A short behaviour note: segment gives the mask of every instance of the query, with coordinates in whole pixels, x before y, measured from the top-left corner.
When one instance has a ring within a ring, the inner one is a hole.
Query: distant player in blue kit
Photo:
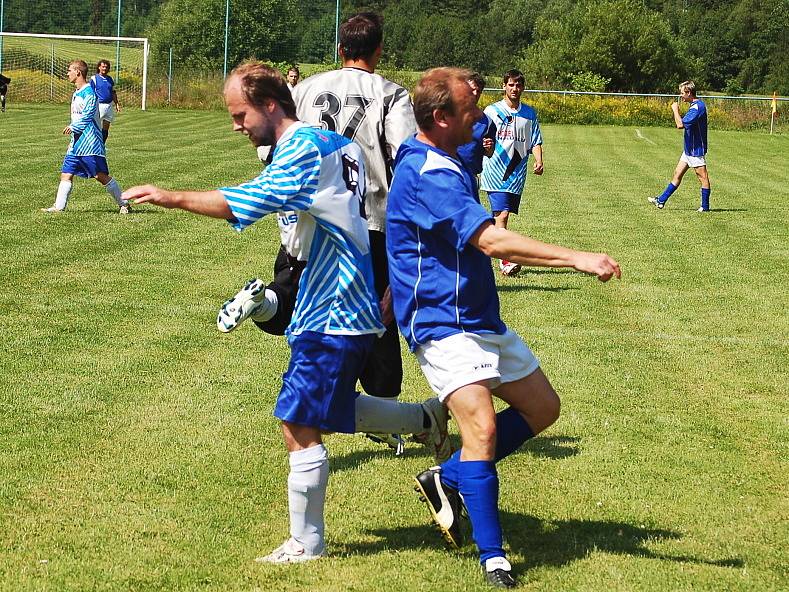
[[[295,305],[286,333],[292,354],[273,413],[280,420],[289,458],[288,496],[290,516],[290,537],[278,549],[256,561],[284,564],[317,559],[325,554],[324,507],[328,477],[328,454],[321,437],[322,432],[356,433],[360,422],[388,421],[390,409],[414,414],[422,425],[423,405],[409,405],[357,395],[355,388],[375,339],[384,332],[375,288],[367,221],[361,216],[365,174],[361,148],[350,140],[332,131],[314,128],[298,121],[292,95],[279,71],[265,64],[247,63],[235,68],[225,83],[225,101],[233,122],[233,129],[248,136],[254,146],[275,146],[270,164],[257,178],[239,185],[206,192],[167,191],[150,185],[131,188],[124,195],[138,203],[150,203],[167,208],[178,208],[227,221],[239,232],[269,214],[293,216],[291,230],[307,255],[300,277]]]
[[[434,519],[451,545],[460,546],[460,507],[465,503],[486,579],[491,585],[508,588],[517,585],[504,552],[498,509],[499,484],[496,463],[556,421],[560,406],[559,399],[528,346],[501,321],[496,287],[490,257],[505,258],[521,264],[571,268],[597,276],[602,282],[621,275],[618,263],[605,254],[581,252],[539,242],[495,225],[491,216],[477,200],[471,172],[458,159],[457,148],[471,140],[473,125],[481,115],[468,82],[468,71],[439,67],[424,74],[414,91],[414,109],[419,131],[414,138],[406,140],[398,151],[387,211],[387,247],[395,312],[398,325],[432,389],[448,406],[459,427],[463,446],[441,465],[430,468],[416,477],[417,490],[422,494]],[[494,395],[510,406],[496,415],[492,399]]]
[[[495,222],[498,227],[507,228],[509,213],[517,214],[526,180],[528,159],[530,154],[534,155],[533,173],[537,175],[543,175],[543,161],[542,138],[536,111],[531,107],[520,102],[525,83],[524,75],[518,70],[513,69],[506,72],[503,77],[504,99],[487,107],[484,112],[497,128],[496,142],[493,155],[484,161],[481,184],[481,188],[487,192]],[[505,260],[500,260],[500,269],[503,274],[509,276],[515,275],[522,269],[519,264]]]
[[[67,74],[68,80],[77,87],[73,95],[71,105],[71,123],[63,130],[63,134],[71,135],[71,140],[62,167],[60,180],[54,205],[48,208],[42,208],[43,212],[51,213],[64,211],[67,206],[75,175],[87,178],[96,178],[110,195],[118,206],[120,214],[129,214],[129,203],[121,197],[122,191],[116,180],[109,176],[104,145],[99,124],[97,95],[87,80],[87,65],[82,59],[69,63]]]
[[[459,146],[457,151],[461,161],[474,176],[475,183],[477,176],[483,172],[483,157],[491,157],[493,154],[497,130],[495,125],[483,112],[481,117],[475,122],[472,131],[472,142]],[[470,76],[468,82],[478,103],[485,86],[485,79],[478,73],[474,72]]]
[[[684,117],[680,116],[678,102],[672,102],[671,107],[677,129],[684,129],[684,149],[676,168],[673,177],[662,194],[647,199],[659,209],[664,208],[667,201],[679,186],[685,174],[689,168],[693,168],[701,184],[701,204],[697,211],[706,212],[710,211],[709,199],[711,191],[705,156],[708,148],[707,137],[707,111],[705,103],[696,97],[696,90],[694,81],[685,81],[679,85],[679,90],[682,101],[690,103],[690,107]]]
[[[110,61],[102,59],[97,63],[97,73],[91,77],[90,82],[94,89],[98,97],[99,103],[99,114],[102,126],[102,135],[105,145],[107,140],[110,126],[114,119],[116,113],[120,113],[121,109],[115,89],[115,82],[112,77],[108,74],[111,66]]]

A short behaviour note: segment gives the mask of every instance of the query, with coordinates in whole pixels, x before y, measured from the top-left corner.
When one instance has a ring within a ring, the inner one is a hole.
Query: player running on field
[[[417,132],[410,97],[406,89],[382,77],[374,72],[382,53],[383,25],[380,17],[373,13],[360,13],[347,18],[339,28],[339,53],[343,65],[342,69],[308,77],[292,89],[299,119],[343,135],[360,146],[364,154],[366,185],[364,208],[369,228],[376,292],[382,303],[386,334],[376,341],[369,361],[361,377],[361,383],[365,392],[373,396],[394,399],[400,395],[402,380],[402,365],[399,337],[392,313],[385,245],[385,209],[394,157],[401,142]],[[249,316],[263,330],[276,329],[269,316],[287,310],[287,297],[294,297],[297,289],[293,279],[305,259],[288,237],[289,217],[284,215],[279,218],[284,247],[275,264],[275,280],[263,290],[252,296],[249,284],[225,304],[218,314],[219,330],[230,331]],[[375,434],[375,438],[385,441],[397,451],[403,446],[399,434]],[[448,448],[449,441],[438,446]],[[260,287],[261,280],[252,280]]]
[[[177,208],[225,220],[240,231],[270,213],[296,212],[296,230],[310,254],[300,278],[300,289],[287,333],[292,355],[273,413],[280,420],[289,457],[288,495],[290,518],[290,538],[259,562],[292,563],[319,558],[325,554],[324,507],[328,477],[328,454],[320,436],[325,431],[353,433],[358,421],[355,386],[374,339],[384,331],[374,290],[367,224],[360,214],[364,185],[364,169],[360,147],[332,131],[314,129],[297,120],[295,106],[283,76],[273,67],[249,62],[234,69],[225,84],[225,101],[233,122],[233,129],[248,136],[255,146],[276,144],[271,163],[259,177],[245,183],[208,192],[168,191],[149,185],[129,189],[125,195],[138,203],[150,203],[167,208]]]
[[[87,64],[82,60],[75,60],[68,65],[67,79],[75,85],[76,89],[73,95],[71,105],[71,123],[63,130],[63,134],[71,135],[71,140],[62,167],[60,180],[54,205],[48,208],[42,208],[43,213],[61,212],[66,209],[75,175],[87,178],[96,178],[104,187],[118,206],[120,214],[129,214],[129,203],[121,197],[121,189],[116,180],[110,177],[99,123],[98,100],[95,91],[87,81]]]
[[[489,213],[478,202],[471,173],[459,162],[457,147],[471,140],[473,124],[481,114],[467,81],[468,71],[440,67],[423,75],[414,92],[414,108],[420,132],[400,147],[389,197],[387,217],[387,241],[395,312],[400,330],[415,353],[423,373],[436,394],[446,403],[458,424],[463,445],[449,460],[418,475],[415,481],[440,529],[451,544],[460,546],[460,498],[466,507],[487,581],[494,586],[512,588],[516,583],[505,555],[498,511],[499,481],[496,464],[557,420],[560,401],[529,347],[500,319],[499,302],[489,257],[501,257],[521,264],[571,268],[596,275],[602,281],[621,276],[618,264],[607,255],[577,251],[536,241],[494,225]],[[507,409],[495,414],[492,395],[509,404]]]
[[[526,181],[528,160],[530,153],[534,155],[533,173],[537,175],[543,175],[543,159],[542,138],[536,110],[520,101],[525,82],[522,72],[513,69],[506,72],[503,78],[504,99],[487,107],[484,112],[497,128],[496,142],[492,156],[484,161],[480,187],[487,192],[496,226],[507,229],[509,213],[518,214],[522,194]],[[515,275],[522,269],[519,264],[505,260],[500,260],[500,269],[503,274],[509,276]]]
[[[710,210],[709,200],[711,189],[705,158],[707,151],[707,112],[705,103],[696,96],[695,82],[691,81],[685,81],[679,85],[679,90],[682,101],[690,103],[690,107],[684,117],[679,115],[679,102],[672,102],[671,107],[677,129],[684,129],[684,149],[675,170],[673,177],[662,194],[647,199],[659,209],[663,209],[670,196],[676,191],[688,169],[693,168],[701,185],[701,202],[698,212],[706,212]]]

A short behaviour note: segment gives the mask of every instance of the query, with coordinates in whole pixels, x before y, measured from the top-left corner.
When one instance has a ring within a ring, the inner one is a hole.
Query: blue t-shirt
[[[99,103],[106,104],[113,102],[112,92],[115,84],[113,79],[110,75],[103,76],[97,73],[91,77],[90,83],[93,87],[98,97]]]
[[[457,148],[457,152],[460,160],[469,170],[472,174],[477,175],[482,173],[484,152],[482,142],[486,138],[496,139],[496,126],[484,113],[481,118],[474,123],[472,130],[472,141]]]
[[[695,99],[691,104],[688,111],[682,119],[684,130],[684,153],[690,156],[700,157],[705,155],[707,151],[707,113],[706,106],[703,101],[699,99]]]
[[[484,223],[492,221],[491,215],[475,199],[473,176],[460,162],[439,149],[411,137],[401,145],[397,153],[394,176],[388,197],[386,242],[394,310],[400,330],[412,351],[428,341],[440,339],[462,332],[503,334],[507,329],[500,317],[499,303],[490,258],[467,242]]]

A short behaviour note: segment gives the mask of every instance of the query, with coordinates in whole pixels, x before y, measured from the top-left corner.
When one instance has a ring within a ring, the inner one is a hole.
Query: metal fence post
[[[168,99],[167,101],[169,106],[171,101],[171,97],[172,75],[172,57],[173,51],[171,46],[169,49],[169,55],[168,78]]]

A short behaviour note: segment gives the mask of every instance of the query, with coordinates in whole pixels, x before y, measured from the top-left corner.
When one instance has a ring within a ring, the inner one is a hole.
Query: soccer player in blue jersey
[[[557,420],[561,402],[528,346],[502,322],[490,257],[497,257],[528,265],[571,268],[597,276],[602,282],[621,275],[619,264],[606,254],[577,251],[536,241],[496,225],[490,214],[478,203],[471,174],[458,158],[457,147],[470,141],[474,122],[479,119],[480,111],[463,70],[440,68],[425,73],[414,91],[414,110],[420,132],[399,147],[387,211],[387,242],[394,306],[398,325],[435,393],[447,404],[461,431],[462,447],[449,460],[418,475],[415,481],[444,537],[453,545],[460,545],[459,522],[461,498],[467,510],[487,581],[497,587],[516,586],[504,552],[498,510],[499,481],[495,464]],[[496,415],[491,397],[496,396],[509,406]]]
[[[497,130],[495,125],[483,112],[481,117],[475,122],[472,131],[472,142],[459,146],[457,151],[461,161],[474,176],[475,183],[477,176],[483,172],[483,157],[490,158],[493,154]],[[474,72],[470,76],[468,82],[478,103],[485,86],[485,79],[478,73]]]
[[[691,81],[685,81],[679,85],[680,96],[682,101],[690,103],[689,109],[684,117],[680,115],[678,102],[672,102],[671,107],[676,127],[684,130],[684,141],[683,152],[676,167],[673,177],[662,194],[647,199],[659,209],[663,209],[670,196],[676,191],[688,169],[693,168],[701,185],[701,202],[698,212],[706,212],[710,210],[709,199],[711,191],[705,156],[707,152],[707,111],[705,103],[696,96],[695,82]]]
[[[99,114],[102,124],[102,135],[105,145],[107,140],[110,126],[114,120],[116,112],[119,113],[121,109],[115,89],[115,81],[108,73],[112,64],[107,60],[103,59],[97,63],[97,73],[91,77],[90,82],[94,89],[97,95],[99,103]]]
[[[484,112],[497,127],[496,143],[493,155],[484,161],[481,184],[481,188],[487,192],[496,225],[507,229],[509,213],[517,214],[526,180],[528,159],[530,154],[534,155],[533,173],[537,175],[543,175],[543,161],[542,138],[536,110],[520,101],[525,83],[524,75],[518,70],[513,69],[506,72],[503,77],[504,99],[487,107]],[[500,271],[507,276],[517,275],[521,268],[519,264],[505,260],[500,260]]]
[[[129,189],[124,195],[138,203],[150,203],[167,208],[177,208],[225,220],[240,231],[270,213],[294,215],[294,230],[308,255],[300,277],[295,307],[287,332],[292,356],[273,413],[282,423],[282,430],[289,457],[288,495],[290,516],[290,539],[259,561],[275,563],[296,563],[324,556],[324,506],[328,476],[328,455],[320,434],[326,431],[352,433],[358,430],[361,413],[363,423],[381,419],[392,405],[406,405],[356,395],[355,386],[376,337],[384,332],[375,291],[367,223],[361,215],[365,173],[360,147],[335,132],[310,127],[297,120],[295,103],[283,77],[276,69],[256,62],[236,67],[225,83],[225,101],[236,131],[246,134],[254,146],[275,145],[271,163],[257,178],[239,185],[206,192],[168,191],[149,185]],[[422,418],[422,406],[414,405],[408,408]],[[358,407],[360,401],[375,405],[375,410]]]
[[[82,59],[69,63],[67,74],[68,80],[77,87],[73,95],[71,105],[71,123],[63,129],[63,133],[72,137],[61,170],[61,178],[58,188],[54,205],[48,208],[41,208],[44,213],[60,212],[66,210],[75,175],[87,178],[96,178],[104,187],[118,206],[120,214],[128,214],[130,210],[128,202],[121,197],[122,191],[116,180],[109,176],[104,145],[99,124],[97,95],[87,80],[87,65]]]

